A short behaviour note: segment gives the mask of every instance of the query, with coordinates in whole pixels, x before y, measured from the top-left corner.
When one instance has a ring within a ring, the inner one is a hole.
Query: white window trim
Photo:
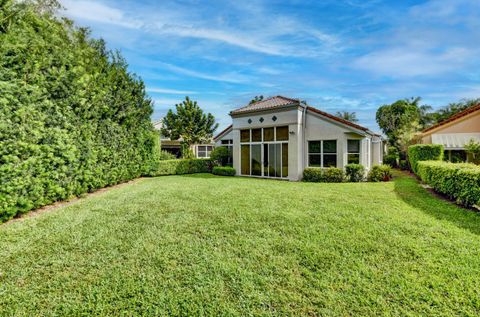
[[[211,145],[197,145],[196,148],[196,157],[199,158],[210,158],[210,154],[213,150],[213,146]],[[205,156],[204,157],[200,157],[200,152],[205,152]],[[200,147],[204,147],[205,149],[204,151],[200,151]],[[211,148],[209,152],[208,150],[208,146],[209,147]]]
[[[245,176],[253,177],[264,178],[264,165],[262,160],[261,165],[261,175],[252,175],[252,154],[251,145],[261,145],[261,158],[265,157],[264,156],[264,149],[263,144],[289,144],[290,138],[289,125],[282,124],[280,125],[260,127],[256,127],[240,129],[240,166],[241,164],[241,148],[243,145],[247,145],[250,147],[249,154],[249,166],[250,174],[242,174],[240,169],[240,175]],[[287,127],[288,131],[288,140],[277,141],[277,127]],[[269,128],[274,128],[274,141],[264,141],[264,130]],[[252,131],[252,130],[261,129],[261,141],[252,141]],[[241,141],[241,130],[249,130],[249,141]],[[283,178],[283,174],[282,177],[274,177],[268,176],[268,178],[284,179],[288,179],[288,176],[284,177]],[[281,157],[280,166],[283,166],[283,157]]]
[[[361,160],[362,144],[362,140],[360,139],[347,139],[346,156],[346,164],[350,164],[348,162],[348,158],[349,154],[358,154],[359,156],[359,160],[358,164],[361,164]],[[349,152],[348,147],[348,141],[358,141],[359,143],[359,151],[358,153],[354,152]]]
[[[336,162],[335,164],[337,168],[338,166],[338,139],[322,139],[320,140],[307,140],[307,166],[310,167],[324,168],[324,155],[334,155],[336,156]],[[336,152],[334,153],[327,153],[325,154],[323,151],[323,142],[326,141],[335,141],[336,143]],[[309,150],[309,142],[320,142],[320,153],[310,153]],[[320,155],[320,167],[316,166],[310,166],[310,155]]]

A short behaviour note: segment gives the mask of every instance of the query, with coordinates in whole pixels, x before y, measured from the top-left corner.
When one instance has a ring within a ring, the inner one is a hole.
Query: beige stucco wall
[[[450,123],[445,124],[445,125],[431,131],[429,131],[422,136],[422,144],[431,144],[432,140],[431,135],[434,134],[462,133],[480,133],[480,111],[471,114]]]

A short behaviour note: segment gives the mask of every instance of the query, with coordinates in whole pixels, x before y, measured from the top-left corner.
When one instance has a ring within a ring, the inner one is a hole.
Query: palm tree
[[[342,119],[349,121],[353,123],[357,123],[358,121],[357,117],[356,116],[356,112],[341,111],[337,111],[339,112],[336,112],[336,116]]]

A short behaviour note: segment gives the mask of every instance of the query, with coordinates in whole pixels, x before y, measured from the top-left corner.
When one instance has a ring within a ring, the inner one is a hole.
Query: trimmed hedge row
[[[431,161],[429,160],[436,161],[434,160],[442,161],[443,157],[444,150],[443,145],[431,144],[416,144],[418,145],[413,145],[408,148],[408,156],[411,168],[414,173],[417,174],[417,166],[418,162],[423,161]]]
[[[146,176],[156,176],[177,175],[199,173],[211,173],[213,166],[213,161],[209,159],[176,159],[174,160],[165,160],[156,162],[152,164],[149,172]]]
[[[310,167],[306,167],[303,172],[303,181],[308,182],[326,182],[339,183],[344,181],[345,175],[342,169],[336,168],[328,168]]]
[[[233,167],[225,166],[215,166],[214,168],[213,166],[212,172],[214,175],[227,176],[235,176],[236,172],[236,171]]]
[[[460,163],[453,163],[437,161],[423,161],[418,163],[417,170],[417,175],[426,183],[438,192],[443,194],[454,200],[459,204],[469,207],[476,205],[480,207],[480,167],[474,164]]]
[[[125,60],[118,54],[109,52],[102,40],[91,39],[87,30],[76,28],[72,23],[33,5],[36,1],[0,1],[0,223],[17,215],[48,204],[129,180],[143,175],[152,162],[158,158],[155,152],[158,147],[150,119],[153,109],[152,102],[146,94],[143,82],[129,71]],[[52,1],[42,1],[46,5]]]

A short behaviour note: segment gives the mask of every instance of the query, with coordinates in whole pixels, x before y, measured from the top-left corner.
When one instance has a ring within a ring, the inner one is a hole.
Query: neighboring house
[[[359,163],[370,169],[372,165],[381,164],[383,159],[382,137],[363,127],[306,105],[297,100],[280,96],[271,98],[248,105],[230,112],[233,124],[213,138],[217,146],[226,146],[232,149],[233,167],[237,170],[237,175],[288,179],[293,181],[300,180],[305,167],[337,167],[342,168],[349,163]]]
[[[181,158],[181,140],[172,140],[160,134],[161,149],[170,153],[174,154],[177,158]],[[191,146],[191,149],[195,155],[196,158],[209,158],[210,154],[214,147],[214,144],[212,142],[204,144],[196,144]],[[162,125],[162,120],[153,122],[153,125],[156,130],[161,131]]]
[[[467,161],[467,156],[465,150],[465,145],[472,139],[480,143],[480,104],[478,104],[458,113],[439,123],[422,131],[420,138],[420,143],[425,144],[443,144],[445,151],[445,158],[451,161]]]

